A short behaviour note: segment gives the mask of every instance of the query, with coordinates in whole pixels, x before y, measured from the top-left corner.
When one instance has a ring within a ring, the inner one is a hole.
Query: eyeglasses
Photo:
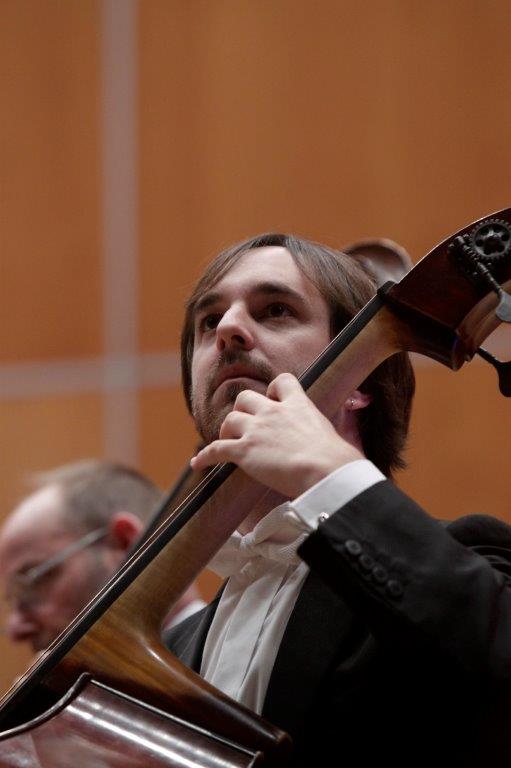
[[[79,552],[84,550],[105,538],[108,533],[108,527],[104,526],[96,529],[86,534],[79,539],[73,542],[47,559],[24,572],[13,575],[8,582],[6,592],[6,600],[9,605],[15,605],[26,610],[33,608],[44,598],[43,588],[48,585],[47,577],[59,566]]]

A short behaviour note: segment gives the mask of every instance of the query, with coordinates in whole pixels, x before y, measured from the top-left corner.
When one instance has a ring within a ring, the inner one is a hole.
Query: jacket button
[[[395,580],[391,579],[386,583],[386,590],[389,595],[394,598],[398,598],[402,596],[403,592],[403,588],[400,582]]]
[[[368,554],[365,553],[360,556],[359,561],[360,566],[362,570],[367,571],[371,571],[374,566],[374,559]]]
[[[388,573],[385,568],[380,565],[376,565],[372,571],[372,577],[377,583],[382,584],[386,582],[388,578]]]
[[[353,556],[356,557],[360,555],[362,551],[362,548],[359,542],[355,540],[347,540],[345,543],[345,548],[348,553]]]

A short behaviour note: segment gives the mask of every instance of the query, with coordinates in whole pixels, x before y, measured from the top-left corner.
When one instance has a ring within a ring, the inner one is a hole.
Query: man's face
[[[195,315],[195,340],[192,364],[192,409],[198,430],[207,444],[217,438],[220,427],[240,391],[250,389],[264,394],[270,381],[280,373],[289,372],[299,376],[330,342],[330,318],[327,304],[313,283],[299,270],[290,254],[285,248],[273,246],[253,249],[244,254],[224,276],[197,304]]]
[[[0,536],[0,577],[4,583],[7,602],[6,628],[8,636],[14,641],[27,641],[35,652],[44,649],[70,622],[105,582],[109,575],[101,554],[101,544],[75,553],[64,562],[49,571],[31,588],[18,590],[19,577],[32,568],[43,563],[78,539],[80,535],[66,529],[62,522],[60,490],[55,486],[45,488],[26,499],[8,519]]]

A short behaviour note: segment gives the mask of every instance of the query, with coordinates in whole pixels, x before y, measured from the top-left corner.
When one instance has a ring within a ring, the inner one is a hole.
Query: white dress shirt
[[[386,477],[368,460],[359,460],[339,468],[292,502],[288,502],[274,509],[259,522],[251,532],[243,536],[236,532],[208,565],[212,570],[228,579],[206,639],[200,674],[208,681],[239,702],[261,713],[273,665],[289,618],[309,569],[295,552],[306,537],[319,523],[359,494]]]

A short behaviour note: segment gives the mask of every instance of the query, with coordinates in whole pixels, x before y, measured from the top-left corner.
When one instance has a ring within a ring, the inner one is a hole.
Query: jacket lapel
[[[319,577],[310,571],[301,590],[283,636],[270,679],[263,709],[262,716],[279,727],[294,735],[311,707],[319,686],[340,657],[346,640],[351,636],[354,623],[352,614],[342,599],[329,589]],[[199,673],[206,638],[221,596],[221,591],[213,602],[172,629],[164,633],[165,646],[186,665]]]
[[[162,633],[164,646],[169,650],[187,666],[199,674],[204,647],[207,635],[220,599],[220,592],[215,599],[204,608],[191,616],[173,628]]]
[[[342,651],[343,641],[350,635],[353,624],[353,616],[343,600],[330,590],[318,576],[310,572],[299,595],[284,634],[270,679],[262,714],[266,718],[292,735],[296,733],[316,695],[318,687],[334,664]]]

